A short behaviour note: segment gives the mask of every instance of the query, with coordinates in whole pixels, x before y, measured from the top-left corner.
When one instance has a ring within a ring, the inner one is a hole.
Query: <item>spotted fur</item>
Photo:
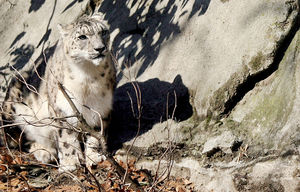
[[[93,16],[83,16],[75,22],[65,26],[61,25],[58,26],[61,36],[56,49],[51,59],[48,61],[44,78],[37,94],[32,93],[24,99],[22,103],[15,103],[14,108],[15,109],[14,122],[22,124],[21,127],[26,135],[27,139],[33,142],[29,151],[35,155],[36,159],[44,163],[48,163],[55,160],[59,159],[60,170],[74,170],[79,164],[84,162],[88,165],[101,161],[103,158],[99,149],[99,141],[93,137],[87,136],[83,139],[84,143],[84,153],[81,149],[79,133],[80,129],[80,124],[67,100],[57,85],[61,83],[70,97],[89,125],[96,130],[100,134],[104,134],[107,126],[107,120],[112,109],[113,91],[114,91],[116,75],[109,48],[109,38],[108,27],[101,15],[94,14]]]

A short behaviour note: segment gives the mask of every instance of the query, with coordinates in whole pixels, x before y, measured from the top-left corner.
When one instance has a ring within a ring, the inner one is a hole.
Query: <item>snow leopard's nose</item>
[[[96,51],[100,53],[103,53],[105,50],[106,49],[105,46],[100,48],[95,48]]]

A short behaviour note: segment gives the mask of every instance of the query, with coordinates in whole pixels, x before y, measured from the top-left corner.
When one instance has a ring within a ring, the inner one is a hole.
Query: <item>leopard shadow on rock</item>
[[[182,121],[187,119],[192,116],[193,112],[192,106],[189,102],[189,92],[187,88],[183,83],[180,75],[177,75],[172,83],[161,81],[157,78],[150,79],[144,82],[129,82],[115,89],[114,100],[111,124],[108,130],[108,145],[111,150],[115,150],[121,147],[122,143],[123,143],[134,138],[138,130],[138,122],[137,117],[138,113],[138,109],[136,93],[133,84],[138,84],[141,94],[141,117],[140,119],[141,123],[139,135],[140,135],[150,130],[154,124],[165,121],[167,118],[171,118],[174,110],[173,118],[178,121]],[[176,102],[176,109],[174,111],[175,104]]]

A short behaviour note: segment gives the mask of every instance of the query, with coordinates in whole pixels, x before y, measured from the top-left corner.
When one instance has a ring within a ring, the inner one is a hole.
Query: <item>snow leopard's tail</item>
[[[3,120],[4,119],[9,120],[13,120],[13,116],[15,112],[13,107],[14,103],[19,103],[23,101],[23,99],[27,92],[25,88],[29,77],[29,72],[22,72],[22,73],[15,76],[11,81],[8,87],[6,94],[5,99],[2,105],[3,109],[2,116],[4,116]]]
[[[29,77],[30,73],[28,72],[23,72],[13,77],[8,87],[4,101],[2,104],[1,109],[1,114],[0,118],[1,123],[0,134],[0,146],[2,146],[6,144],[10,147],[15,147],[19,146],[17,141],[19,137],[20,133],[20,131],[18,127],[14,125],[13,124],[15,112],[14,104],[22,102],[24,97],[27,93],[26,89],[27,83],[26,83]]]

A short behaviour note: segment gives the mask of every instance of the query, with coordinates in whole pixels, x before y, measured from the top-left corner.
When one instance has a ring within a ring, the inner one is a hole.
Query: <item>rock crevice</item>
[[[230,114],[230,113],[249,91],[253,90],[256,84],[264,80],[274,73],[278,68],[279,64],[282,60],[286,52],[296,33],[299,29],[300,24],[300,20],[299,5],[292,4],[290,7],[288,16],[285,21],[280,24],[286,23],[289,19],[290,28],[287,32],[277,43],[276,47],[272,53],[268,55],[264,55],[260,52],[257,56],[252,59],[249,64],[257,72],[251,73],[251,69],[243,67],[243,70],[232,75],[230,79],[219,89],[215,91],[214,95],[211,99],[210,104],[210,108],[207,114],[213,114],[214,118],[219,119]],[[270,59],[273,61],[265,68],[261,66]]]

